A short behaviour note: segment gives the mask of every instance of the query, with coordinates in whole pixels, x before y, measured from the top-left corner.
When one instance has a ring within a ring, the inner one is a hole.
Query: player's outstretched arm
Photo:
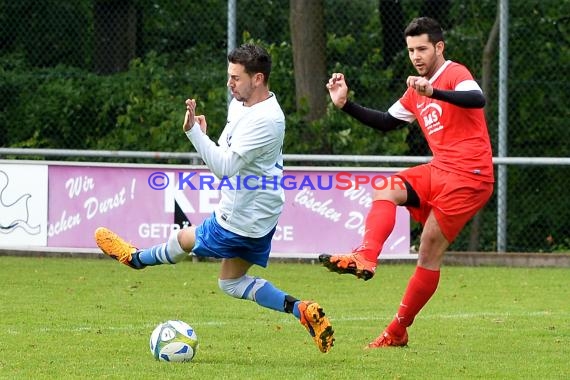
[[[213,174],[220,178],[225,176],[230,177],[236,174],[245,164],[244,159],[237,153],[231,150],[227,150],[220,147],[209,138],[206,134],[207,125],[204,115],[195,115],[195,111],[196,103],[194,99],[189,99],[185,101],[186,107],[186,111],[183,126],[183,130],[201,157]],[[200,128],[195,128],[197,124]]]
[[[388,113],[364,107],[352,102],[348,101],[348,87],[343,73],[333,73],[326,86],[332,101],[334,105],[342,110],[362,123],[374,129],[385,131],[393,130],[406,123],[405,122],[395,118]]]
[[[347,101],[342,110],[364,124],[374,129],[385,132],[394,130],[406,124],[407,122],[396,118],[389,113],[364,107],[351,101]]]

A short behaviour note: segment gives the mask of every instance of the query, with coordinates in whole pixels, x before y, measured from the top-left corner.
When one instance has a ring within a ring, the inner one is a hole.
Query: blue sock
[[[266,281],[261,287],[256,290],[252,296],[255,302],[261,306],[275,310],[281,312],[285,312],[284,308],[285,298],[286,294],[282,291],[274,286],[269,282]],[[245,299],[254,288],[255,281],[247,288],[244,297]]]
[[[156,245],[150,248],[145,249],[138,252],[138,260],[144,265],[150,266],[164,264],[174,264],[169,255],[168,250],[167,243],[161,243],[163,244]]]

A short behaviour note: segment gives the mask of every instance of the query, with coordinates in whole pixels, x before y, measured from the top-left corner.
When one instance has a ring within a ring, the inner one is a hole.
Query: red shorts
[[[407,207],[413,219],[424,225],[432,210],[443,234],[450,243],[454,240],[468,221],[487,203],[493,192],[493,183],[480,181],[458,174],[439,169],[428,163],[404,170],[395,175],[406,180],[416,192],[420,201],[420,207]]]

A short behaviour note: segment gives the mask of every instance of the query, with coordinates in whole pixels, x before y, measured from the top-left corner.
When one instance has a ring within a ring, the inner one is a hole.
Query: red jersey
[[[485,182],[494,182],[491,145],[483,109],[462,108],[443,101],[420,95],[413,88],[408,88],[399,101],[390,108],[389,112],[394,117],[411,122],[416,118],[433,154],[432,165],[443,170],[460,174]],[[480,89],[471,74],[465,66],[451,61],[447,61],[430,80],[431,85],[436,89],[445,90],[467,90]]]

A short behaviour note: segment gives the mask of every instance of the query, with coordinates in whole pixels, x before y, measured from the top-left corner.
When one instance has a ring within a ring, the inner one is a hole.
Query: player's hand
[[[188,131],[194,126],[195,122],[196,115],[195,114],[196,103],[194,99],[188,99],[185,101],[186,107],[186,112],[183,127],[184,132]]]
[[[418,76],[409,76],[406,82],[408,87],[412,88],[419,94],[423,96],[431,96],[433,93],[433,88],[430,82],[426,78]]]
[[[207,126],[206,117],[203,115],[196,115],[195,117],[195,121],[199,124],[201,131],[206,134],[207,132]]]
[[[348,93],[348,89],[343,73],[333,73],[326,86],[329,92],[329,94],[334,105],[338,108],[342,108],[346,104],[347,100]]]

